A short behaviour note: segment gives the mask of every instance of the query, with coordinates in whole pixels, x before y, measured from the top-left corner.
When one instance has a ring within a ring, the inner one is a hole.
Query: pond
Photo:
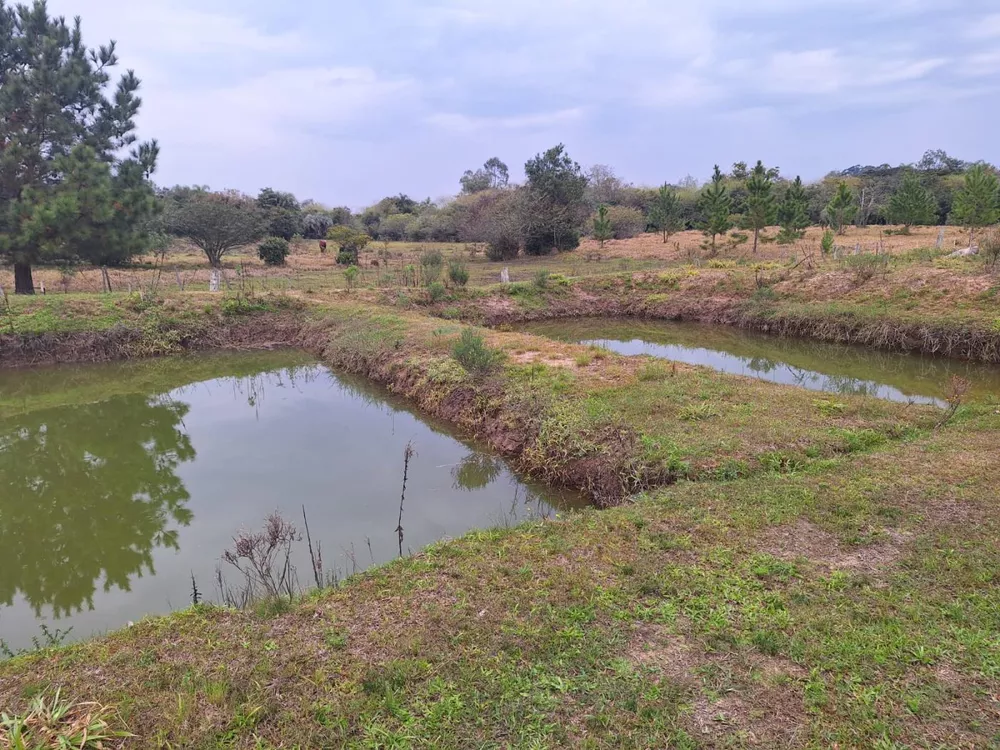
[[[299,352],[224,354],[100,365],[0,372],[0,649],[17,650],[45,640],[43,632],[70,631],[70,641],[189,605],[193,579],[206,600],[217,600],[216,569],[239,580],[239,572],[219,559],[241,528],[257,530],[274,510],[301,530],[305,505],[313,544],[322,544],[324,568],[342,575],[416,551],[434,541],[583,505],[581,497],[544,488],[517,477],[501,460],[414,413],[370,384],[339,376]],[[312,569],[304,541],[296,545],[293,558],[301,586],[312,583]],[[416,452],[409,463],[404,508],[399,522],[405,446],[410,443]]]
[[[637,319],[583,319],[525,324],[519,330],[564,341],[595,345],[626,355],[644,354],[690,364],[707,366],[721,371],[814,390],[842,394],[866,395],[895,401],[942,404],[952,375],[962,376],[971,382],[971,397],[983,398],[1000,393],[1000,367],[939,358],[880,351],[864,347],[773,336],[729,327]]]

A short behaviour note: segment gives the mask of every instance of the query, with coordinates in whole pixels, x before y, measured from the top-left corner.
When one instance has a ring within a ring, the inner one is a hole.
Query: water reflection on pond
[[[635,319],[585,319],[525,324],[520,330],[564,341],[596,345],[626,355],[645,354],[685,363],[708,366],[720,371],[827,392],[870,396],[897,401],[942,404],[952,374],[971,380],[973,398],[983,398],[1000,393],[1000,367],[929,357],[879,351],[862,347],[771,336],[727,327]]]
[[[322,540],[326,565],[346,573],[399,554],[398,523],[404,445],[411,441],[417,453],[410,463],[403,520],[404,552],[415,551],[435,540],[581,505],[581,498],[521,481],[503,462],[406,410],[403,405],[361,382],[339,377],[294,351],[246,355],[217,355],[109,365],[0,372],[0,637],[11,649],[26,647],[44,624],[82,637],[189,604],[192,574],[209,597],[219,558],[241,526],[258,527],[275,508],[293,522],[301,522],[301,505],[307,507],[313,540]],[[312,580],[307,553],[301,548],[294,559],[303,585]]]

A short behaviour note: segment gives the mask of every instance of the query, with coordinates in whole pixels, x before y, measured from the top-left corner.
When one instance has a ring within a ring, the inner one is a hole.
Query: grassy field
[[[601,248],[596,241],[587,238],[576,251],[545,257],[522,257],[506,262],[488,262],[480,245],[459,243],[372,242],[362,254],[360,286],[404,286],[408,280],[407,266],[420,267],[420,255],[429,250],[439,250],[446,260],[461,260],[469,266],[471,287],[497,284],[502,268],[509,268],[512,281],[530,281],[540,269],[575,277],[595,276],[615,272],[639,272],[687,265],[779,263],[792,264],[812,255],[815,267],[831,267],[834,261],[822,258],[820,243],[823,229],[810,228],[803,239],[790,245],[762,244],[755,257],[746,243],[732,248],[722,245],[716,258],[701,247],[705,239],[699,231],[685,231],[672,236],[666,244],[658,234],[648,234],[626,240],[610,240]],[[258,286],[274,290],[317,293],[347,288],[342,269],[335,264],[335,252],[320,253],[318,241],[302,240],[294,243],[286,267],[268,269],[258,258],[254,247],[243,248],[223,257],[229,284],[238,284],[240,275],[252,277]],[[114,292],[138,291],[155,284],[161,291],[207,291],[211,271],[200,249],[178,241],[161,262],[153,257],[140,257],[132,267],[108,270]],[[886,235],[883,227],[851,228],[837,238],[837,244],[851,253],[858,247],[865,253],[882,252],[896,257],[935,246],[939,227],[913,227],[910,235]],[[34,270],[36,287],[44,283],[47,293],[103,292],[103,283],[99,269],[81,267],[65,270],[41,267]],[[967,245],[967,234],[957,227],[944,227],[944,252]],[[12,270],[0,268],[0,286],[8,290],[13,287]]]
[[[132,331],[112,353],[125,357],[209,347],[285,343],[307,347],[336,368],[370,377],[422,409],[480,437],[516,464],[552,482],[576,485],[609,502],[636,491],[628,503],[517,527],[477,532],[284,605],[237,611],[201,605],[86,642],[0,662],[0,711],[23,714],[40,695],[107,706],[110,728],[134,733],[127,746],[169,748],[387,747],[986,748],[1000,746],[1000,522],[995,503],[1000,442],[1000,398],[993,394],[963,405],[944,427],[937,410],[853,397],[830,398],[803,390],[506,331],[477,329],[497,363],[485,374],[456,362],[455,346],[466,326],[453,319],[507,309],[519,312],[597,310],[602,299],[656,305],[680,296],[689,304],[742,303],[880,310],[921,319],[925,325],[989,325],[995,282],[976,260],[947,260],[903,251],[884,277],[832,292],[851,269],[829,267],[759,285],[759,273],[784,273],[788,262],[757,269],[734,260],[663,270],[504,289],[453,290],[426,313],[426,293],[322,290],[269,293],[244,285],[222,295],[172,291],[163,296],[71,294],[12,300],[13,313],[0,318],[0,356],[36,340],[58,343],[64,356],[108,353],[100,341]],[[928,279],[946,279],[947,301]]]

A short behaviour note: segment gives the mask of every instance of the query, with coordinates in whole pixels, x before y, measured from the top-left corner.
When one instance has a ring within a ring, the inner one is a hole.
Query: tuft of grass
[[[720,412],[710,402],[700,402],[702,403],[691,404],[682,408],[679,413],[679,418],[684,421],[700,421],[709,419],[720,416]]]
[[[33,699],[27,712],[20,715],[0,714],[0,748],[7,750],[64,750],[71,748],[78,750],[101,750],[109,742],[131,737],[129,732],[114,727],[121,722],[112,708],[92,702],[72,702],[63,698],[57,689],[54,694],[48,697],[41,695]]]

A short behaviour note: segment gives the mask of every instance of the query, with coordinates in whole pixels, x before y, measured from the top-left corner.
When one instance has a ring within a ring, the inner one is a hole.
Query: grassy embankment
[[[740,264],[724,260],[705,267],[685,266],[655,273],[615,274],[583,279],[550,279],[470,290],[433,303],[424,297],[412,295],[401,298],[409,304],[427,308],[441,317],[467,320],[494,326],[528,321],[586,316],[630,316],[703,322],[822,340],[861,344],[877,348],[937,354],[986,362],[1000,362],[1000,280],[995,274],[983,272],[982,262],[942,258],[926,261],[907,256],[887,259],[871,277],[868,269],[860,270],[847,259],[811,269],[779,263]],[[399,293],[384,293],[383,300],[400,301]]]
[[[932,432],[930,411],[850,398],[826,399],[804,391],[645,360],[631,360],[519,334],[488,331],[487,343],[506,354],[506,363],[489,376],[471,376],[449,356],[460,325],[351,303],[240,315],[174,301],[137,313],[105,301],[104,331],[144,327],[124,354],[147,353],[149,341],[169,342],[157,350],[225,341],[226,328],[273,332],[281,319],[291,342],[308,346],[336,366],[366,375],[491,441],[498,450],[556,481],[582,481],[598,492],[649,487],[636,504],[513,529],[481,532],[350,580],[343,588],[317,594],[275,618],[203,607],[152,620],[101,639],[0,664],[0,705],[18,711],[36,694],[62,686],[64,696],[115,705],[140,746],[598,747],[801,746],[829,747],[986,746],[999,741],[1000,642],[996,580],[1000,570],[1000,532],[993,502],[1000,421],[996,403],[965,406],[952,425]],[[213,340],[191,332],[213,328]]]

